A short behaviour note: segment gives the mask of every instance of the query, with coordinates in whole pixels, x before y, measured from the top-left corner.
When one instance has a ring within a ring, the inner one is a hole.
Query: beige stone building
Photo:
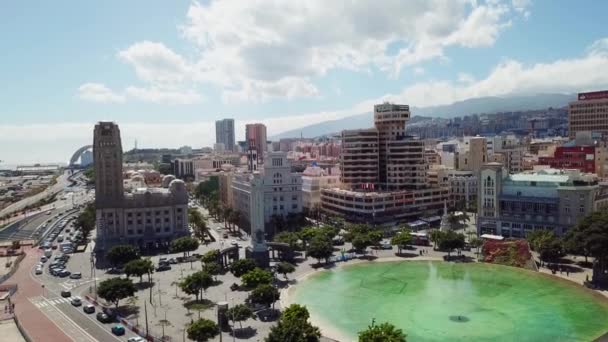
[[[122,150],[119,126],[112,122],[100,122],[95,126],[93,148],[95,171],[95,198],[97,229],[96,248],[99,252],[107,251],[111,246],[118,244],[129,244],[137,246],[141,249],[152,249],[168,245],[173,238],[189,235],[187,210],[188,206],[188,194],[184,181],[167,178],[161,182],[167,187],[160,188],[134,187],[126,193],[123,182],[122,155]]]

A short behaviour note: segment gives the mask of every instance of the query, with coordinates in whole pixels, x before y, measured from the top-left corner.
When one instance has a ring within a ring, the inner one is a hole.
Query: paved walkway
[[[42,295],[41,285],[31,278],[30,273],[31,269],[37,262],[42,251],[38,249],[28,249],[26,257],[22,261],[17,272],[5,282],[8,284],[18,284],[18,290],[12,298],[12,301],[15,305],[15,312],[23,328],[32,341],[41,341],[68,342],[73,340],[61,330],[28,299]]]

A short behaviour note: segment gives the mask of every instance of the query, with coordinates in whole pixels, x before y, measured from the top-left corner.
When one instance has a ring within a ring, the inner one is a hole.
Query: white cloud
[[[486,96],[502,96],[520,94],[555,93],[573,93],[601,89],[608,87],[608,73],[601,71],[608,70],[608,39],[604,38],[595,42],[587,49],[586,54],[578,58],[556,60],[552,62],[527,65],[515,60],[507,60],[497,65],[484,79],[476,80],[469,75],[461,73],[457,81],[442,80],[421,82],[405,88],[398,95],[386,95],[383,99],[399,102],[421,107],[448,104],[470,98]]]
[[[137,75],[141,80],[153,83],[180,83],[192,76],[192,66],[187,63],[184,58],[161,43],[146,41],[133,44],[125,50],[120,51],[117,55],[122,60],[131,65],[134,69]]]
[[[413,69],[414,74],[417,75],[423,75],[425,73],[425,69],[421,67],[417,67]]]
[[[78,94],[79,98],[89,101],[105,103],[119,103],[125,101],[125,97],[121,95],[114,92],[103,84],[97,83],[86,83],[81,85],[78,89]]]
[[[173,90],[154,87],[148,87],[146,88],[130,86],[125,91],[128,96],[142,101],[154,103],[177,104],[193,104],[201,102],[203,99],[199,93],[193,90]]]
[[[483,47],[492,45],[502,30],[510,24],[510,17],[515,11],[515,4],[493,0],[483,1],[459,0],[385,0],[380,7],[374,0],[352,1],[326,1],[322,0],[300,1],[227,0],[223,1],[213,0],[205,4],[194,1],[189,8],[186,23],[180,27],[183,36],[201,52],[196,58],[185,58],[161,43],[146,41],[139,42],[118,53],[119,58],[132,66],[140,79],[157,88],[159,83],[189,88],[193,82],[207,82],[220,87],[224,93],[222,97],[227,102],[264,102],[274,98],[318,97],[318,90],[311,80],[335,69],[345,69],[368,72],[374,66],[396,78],[403,68],[437,58],[445,60],[444,49],[449,46]],[[404,46],[395,55],[388,55],[388,48],[392,43]]]

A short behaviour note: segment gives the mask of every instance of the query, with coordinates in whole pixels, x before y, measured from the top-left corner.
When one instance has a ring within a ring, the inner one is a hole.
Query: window
[[[132,217],[132,213],[130,211],[128,214],[127,212],[127,217]]]
[[[156,218],[155,220],[155,224],[156,222],[157,224],[161,222],[161,219],[160,218]]]
[[[127,231],[128,236],[129,235],[133,235],[133,231],[134,230],[130,229],[128,230]]]
[[[292,204],[292,209],[297,209],[298,207],[298,205],[296,204]]]
[[[151,224],[151,219],[146,219],[146,223],[149,224]]]
[[[182,209],[181,208],[177,208],[176,212],[177,210],[177,213],[181,213],[182,211]]]
[[[133,221],[132,220],[128,220],[127,223],[128,225],[132,225],[133,223]]]
[[[166,217],[164,220],[164,222],[168,223],[169,222],[169,218]]]
[[[165,227],[165,232],[169,232],[170,231],[170,227]]]
[[[584,205],[581,205],[579,208],[579,212],[582,213],[586,212],[585,211],[585,209]]]
[[[149,211],[147,211],[146,214],[146,216],[151,216],[151,212]]]
[[[140,219],[138,219],[137,222],[137,224],[142,224],[142,220]]]
[[[137,234],[143,234],[143,230],[139,229],[137,230]]]
[[[160,233],[161,230],[160,227],[156,227],[155,231],[156,233]]]

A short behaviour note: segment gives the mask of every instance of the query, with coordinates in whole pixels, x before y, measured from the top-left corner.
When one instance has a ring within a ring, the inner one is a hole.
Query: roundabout
[[[319,326],[326,336],[342,341],[356,340],[357,332],[363,330],[372,322],[390,322],[405,332],[409,341],[592,341],[608,331],[608,300],[602,296],[573,283],[543,274],[516,268],[482,263],[447,263],[439,261],[391,261],[358,263],[313,273],[288,290],[285,302],[305,305],[310,310],[312,322]]]

